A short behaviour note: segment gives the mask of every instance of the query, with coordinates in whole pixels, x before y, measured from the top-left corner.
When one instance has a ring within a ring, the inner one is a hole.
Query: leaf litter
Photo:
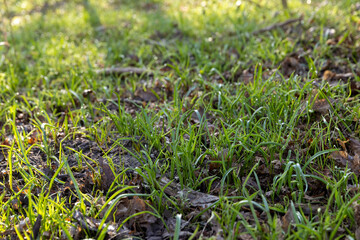
[[[77,184],[83,193],[93,194],[94,189],[102,191],[110,198],[116,191],[115,180],[122,166],[131,170],[126,173],[125,184],[137,187],[137,193],[150,194],[142,176],[135,174],[135,170],[142,166],[135,156],[141,149],[133,142],[141,142],[142,136],[132,136],[133,140],[121,140],[121,146],[112,141],[101,144],[82,136],[69,140],[63,140],[62,147],[77,183],[72,182],[71,177],[63,170],[56,177],[57,183],[50,191],[54,194],[58,192],[70,201],[69,208],[78,203],[75,193]],[[154,203],[137,196],[125,196],[114,204],[103,225],[101,220],[78,210],[74,211],[71,217],[73,227],[70,231],[72,236],[76,239],[99,236],[99,231],[106,231],[106,239],[122,239],[126,237],[145,237],[151,239],[173,238],[176,226],[176,220],[173,213],[165,211],[162,222],[156,215],[153,208]],[[220,200],[219,196],[181,186],[176,178],[171,180],[165,176],[158,176],[159,185],[168,198],[181,204],[186,215],[180,222],[180,238],[187,239],[195,230],[192,220],[204,210],[216,204]],[[279,216],[278,224],[285,232],[295,226],[299,212],[303,212],[306,216],[313,216],[325,210],[323,206],[329,193],[324,184],[308,179],[309,190],[303,198],[310,204],[298,204],[290,205],[287,210],[273,210],[273,214]],[[135,104],[151,103],[162,104],[173,95],[172,86],[146,80],[143,86],[138,86],[134,93],[124,94],[121,102],[126,103],[126,111],[135,114],[138,110]],[[271,162],[272,170],[263,154],[253,156],[258,166],[255,170],[260,180],[253,176],[241,176],[241,180],[253,193],[267,189],[275,177],[281,175],[286,168],[285,162],[281,161],[279,156]],[[332,86],[339,84],[348,84],[354,95],[358,94],[359,88],[356,78],[358,71],[347,64],[343,67],[332,59],[328,59],[322,67],[317,80],[327,82]],[[333,160],[342,168],[349,168],[358,176],[360,168],[360,140],[355,136],[350,136],[345,140],[340,140],[336,134],[334,138],[342,150],[332,152],[328,158]],[[310,67],[306,58],[311,52],[300,49],[286,56],[279,64],[279,72],[285,79],[295,74],[301,77],[300,81],[305,84]],[[47,161],[47,156],[35,145],[29,154],[30,163],[37,167],[51,180],[60,165],[56,163],[50,166],[41,168]],[[312,104],[313,115],[318,119],[328,118],[332,110],[332,105],[337,104],[337,100],[330,97],[320,99],[309,96],[305,96]],[[6,197],[1,201],[10,200],[10,189],[17,189],[20,197],[12,202],[12,208],[18,212],[28,204],[26,192],[20,191],[24,186],[20,175],[16,175],[13,186],[6,184],[3,188]],[[220,227],[209,210],[206,210],[201,219],[196,221],[203,226],[201,236],[221,235]],[[249,205],[245,205],[239,211],[250,224],[255,224],[255,215],[264,225],[268,219],[264,210],[256,205],[254,210]],[[98,70],[97,75],[110,75],[133,74],[142,75],[149,71],[141,68],[112,68]],[[223,74],[226,79],[232,78],[247,85],[254,82],[255,67],[253,66],[234,75]],[[284,199],[290,197],[294,190],[287,186],[283,186],[277,195],[272,189],[265,194],[274,198],[278,204],[285,204]],[[292,142],[287,146],[287,150],[301,149],[305,152],[312,147],[314,140],[308,138],[303,141]],[[100,219],[105,218],[105,214],[114,202],[108,202],[104,195],[97,203]],[[332,47],[340,43],[350,47],[352,39],[339,36],[328,40],[326,44]],[[32,228],[33,237],[37,238],[43,217],[39,213]],[[43,141],[35,130],[28,140],[28,145],[34,145]],[[300,21],[300,18],[260,30],[257,34]],[[30,224],[29,218],[25,218],[16,227],[21,232],[26,231]],[[359,237],[358,205],[354,204],[355,218],[355,236]],[[96,95],[92,90],[83,91],[83,97],[97,103]],[[31,117],[18,112],[17,123],[27,124]],[[342,59],[349,55],[349,51],[345,48],[334,47],[334,53],[340,53]],[[210,163],[208,172],[216,174],[221,171],[221,165]],[[220,135],[218,124],[207,114],[208,124]],[[3,179],[9,180],[9,175],[4,164],[1,175]],[[57,157],[60,153],[59,146],[55,143],[54,135],[52,145]],[[14,136],[9,136],[2,145],[11,146]],[[328,176],[332,175],[314,164],[313,168]],[[312,44],[301,38],[304,49],[309,48]],[[299,126],[309,127],[301,121],[296,128],[301,132],[306,131]],[[192,120],[197,125],[202,124],[194,113]],[[240,170],[242,166],[237,166],[233,158],[228,161]],[[226,158],[223,149],[217,158]],[[156,159],[159,153],[154,150],[152,160]],[[252,239],[247,235],[242,235],[239,239]],[[15,233],[11,230],[1,235],[11,235]],[[33,125],[29,124],[21,127],[33,129]],[[109,159],[115,167],[115,172],[111,169]],[[109,109],[112,102],[104,100]],[[271,73],[275,73],[274,69],[263,69]],[[253,200],[262,201],[258,194]],[[216,82],[221,83],[222,79],[216,78]],[[82,164],[78,165],[79,159],[83,159]],[[304,106],[302,110],[308,110],[308,106]],[[220,193],[218,188],[212,193]],[[348,136],[353,133],[344,131]],[[116,112],[118,106],[112,106]],[[166,143],[172,142],[168,137]],[[264,153],[270,150],[263,148]],[[290,155],[291,160],[297,157]],[[195,91],[207,90],[199,88]],[[4,149],[3,156],[8,152]],[[313,33],[308,29],[308,35]],[[272,66],[266,63],[262,66]],[[185,89],[183,95],[189,90]]]

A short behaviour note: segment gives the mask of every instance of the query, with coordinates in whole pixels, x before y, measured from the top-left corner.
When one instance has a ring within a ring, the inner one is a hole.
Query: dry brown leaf
[[[89,217],[83,215],[80,211],[76,210],[73,215],[73,217],[77,222],[80,226],[83,229],[88,233],[95,236],[98,231],[99,226],[100,227],[102,220]],[[102,225],[101,229],[106,229],[108,235],[110,236],[114,236],[118,234],[117,230],[118,226],[114,224],[110,224],[108,223]],[[126,236],[128,234],[128,230],[125,228],[122,229],[122,234]]]
[[[327,80],[327,81],[331,80],[335,75],[336,77],[336,73],[333,72],[329,70],[326,70],[323,75],[323,80]]]
[[[37,141],[37,139],[32,137],[31,136],[28,140],[28,144],[32,145],[36,143]]]
[[[106,194],[108,191],[115,179],[115,176],[111,169],[109,165],[105,162],[104,161],[102,157],[100,157],[99,160],[100,167],[102,168],[101,178],[102,180],[101,184],[102,191],[103,189]]]
[[[356,240],[360,240],[360,205],[355,202],[353,205],[354,212],[355,224],[356,224],[355,237]]]
[[[330,104],[325,100],[327,99],[320,99],[315,101],[313,106],[312,109],[316,112],[326,113],[330,108]]]
[[[294,72],[295,72],[299,69],[300,65],[299,60],[297,58],[293,57],[286,57],[282,63],[281,64],[281,69],[284,75],[289,76]]]
[[[346,151],[335,151],[330,154],[330,158],[332,158],[333,159],[343,167],[345,167],[349,162],[351,165],[352,160],[353,162],[353,157],[349,155],[348,154]]]
[[[252,82],[253,82],[254,78],[254,74],[252,73],[248,70],[244,70],[241,75],[240,77],[240,81],[245,82],[243,83],[248,84]]]
[[[329,98],[329,102],[325,99],[319,99],[315,100],[315,101],[312,108],[313,111],[316,112],[323,114],[327,114],[331,109],[331,105],[333,105],[336,101],[336,100]],[[329,103],[330,101],[330,105]]]
[[[337,139],[337,140],[345,152],[346,151],[347,151],[345,144],[348,142],[349,142],[349,140],[343,141],[339,139]]]
[[[291,208],[292,207],[289,207],[287,212],[286,213],[282,218],[282,228],[286,233],[290,225],[295,223],[295,217]]]
[[[351,137],[349,140],[349,150],[355,154],[360,155],[360,141],[358,139]]]
[[[342,167],[346,167],[347,166],[355,173],[359,173],[360,169],[360,161],[358,153],[353,156],[349,155],[348,152],[344,151],[335,151],[330,154],[330,158],[332,158],[338,164]]]
[[[146,201],[136,196],[131,199],[129,199],[129,202],[127,216],[130,216],[137,213],[145,211],[149,211],[152,212],[152,209],[147,205]],[[129,220],[129,225],[138,224],[142,227],[148,227],[152,224],[156,222],[157,218],[152,215],[148,213],[143,213],[145,214],[141,214],[134,217]]]
[[[136,196],[132,198],[124,198],[120,200],[112,210],[107,219],[107,221],[113,221],[121,223],[123,221],[128,217],[134,214],[146,211],[152,212],[152,209],[148,206],[149,202],[142,199]],[[157,218],[152,215],[148,213],[144,213],[136,216],[132,218],[127,222],[126,226],[130,227],[136,224],[140,225],[142,227],[147,227],[157,221]],[[112,205],[109,203],[99,214],[101,218],[103,218],[108,209]],[[99,203],[98,207],[103,207],[101,206],[105,203],[105,199],[101,199]]]
[[[181,189],[181,188],[180,184],[177,184],[173,182],[167,186],[164,191],[167,195],[172,196],[179,198],[179,197],[184,198],[188,200],[191,206],[196,207],[200,207],[205,208],[212,204],[213,203],[219,200],[219,197],[212,195],[192,190],[192,189],[187,188]],[[162,177],[159,182],[161,187],[165,187],[169,182],[171,182],[168,178],[164,177]]]
[[[146,102],[156,102],[158,99],[156,95],[150,90],[152,89],[148,89],[145,91],[144,89],[140,88],[135,91],[134,95],[136,99],[137,100],[144,101],[146,105]]]

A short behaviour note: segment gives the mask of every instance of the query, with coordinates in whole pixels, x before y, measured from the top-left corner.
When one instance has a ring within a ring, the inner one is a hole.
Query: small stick
[[[283,22],[274,24],[264,28],[257,30],[253,31],[252,34],[254,34],[254,35],[269,31],[270,31],[277,28],[281,28],[287,25],[297,22],[301,21],[303,18],[303,16],[302,16],[298,18],[289,19]]]
[[[288,7],[287,0],[282,0],[282,5],[285,10],[289,8]]]
[[[149,72],[147,73],[152,73],[147,69],[143,68],[129,67],[110,67],[112,68],[107,68],[96,70],[96,74],[103,75],[119,75],[127,73],[140,75]]]
[[[352,73],[337,73],[339,74],[335,74],[332,79],[335,80],[341,80],[339,79],[345,80],[350,78],[354,78],[354,74]]]
[[[121,102],[133,104],[136,106],[138,105],[142,105],[143,103],[143,101],[133,99],[129,99],[121,98],[120,101]]]

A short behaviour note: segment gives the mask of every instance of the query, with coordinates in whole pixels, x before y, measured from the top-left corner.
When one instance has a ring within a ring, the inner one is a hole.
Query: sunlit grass
[[[188,221],[193,230],[192,236],[196,238],[205,232],[207,224],[215,220],[223,237],[232,239],[245,232],[254,238],[275,239],[282,237],[293,238],[335,238],[338,231],[343,230],[344,236],[353,237],[355,222],[352,204],[359,196],[350,191],[348,186],[358,186],[358,174],[351,172],[351,166],[340,168],[334,165],[330,155],[341,148],[339,141],[345,141],[350,136],[359,138],[360,105],[356,95],[352,98],[347,82],[334,87],[321,79],[321,68],[327,60],[335,59],[332,50],[338,46],[328,46],[327,41],[333,38],[332,29],[345,40],[344,36],[355,36],[352,48],[359,47],[357,36],[359,15],[353,12],[356,0],[317,2],[289,1],[289,10],[284,10],[279,1],[219,1],[159,0],[65,1],[53,8],[57,1],[48,1],[49,9],[41,11],[44,0],[8,1],[0,11],[4,19],[1,24],[0,42],[8,42],[0,47],[0,141],[6,168],[0,175],[0,233],[25,220],[28,224],[27,231],[15,230],[18,238],[30,236],[38,214],[43,216],[40,234],[50,234],[50,238],[62,236],[72,237],[73,215],[78,209],[82,214],[100,220],[102,226],[110,216],[111,208],[101,213],[108,205],[114,206],[124,198],[135,197],[150,201],[151,213],[167,227],[164,214],[169,211],[175,219],[174,239],[179,239],[181,220]],[[168,196],[159,180],[164,175],[185,188],[220,196],[208,209],[197,211],[189,218],[186,197]],[[99,170],[99,159],[92,158],[80,151],[66,146],[66,141],[73,141],[87,138],[101,149],[110,169],[116,176],[110,187],[115,195],[101,191],[103,177]],[[309,72],[306,77],[293,75],[285,78],[281,73],[281,62],[296,50],[305,55]],[[327,191],[322,202],[326,211],[314,216],[305,214],[299,206],[308,202],[310,189],[315,182]],[[96,75],[96,70],[111,66],[149,68],[153,74],[113,76]],[[303,16],[302,25],[291,32],[281,29],[253,35],[255,30],[292,18]],[[314,113],[313,106],[317,99],[329,101],[330,97],[338,101],[324,114]],[[94,185],[90,193],[85,193],[77,175],[83,171],[90,175]],[[156,99],[155,103],[135,99],[140,91],[153,93]],[[125,166],[121,154],[127,154],[137,161],[137,167]],[[295,214],[291,227],[283,228],[283,215]],[[238,79],[245,69],[253,72],[247,84]],[[132,215],[117,223],[119,228],[146,210]],[[119,163],[111,152],[121,148]],[[354,72],[358,64],[356,59],[349,59]],[[104,237],[106,231],[99,225],[98,236]],[[48,177],[44,172],[47,166],[54,174]],[[62,192],[66,189],[72,198],[64,198]],[[60,179],[61,174],[69,176],[67,183]],[[34,150],[43,161],[34,160]],[[70,157],[76,159],[75,164],[69,165]],[[132,147],[125,147],[123,141],[128,141]],[[244,208],[249,213],[248,217],[243,216]],[[28,199],[27,204],[22,203],[24,196]],[[137,182],[135,175],[141,178],[141,183]],[[281,193],[284,199],[277,199]],[[274,168],[281,163],[280,169]]]

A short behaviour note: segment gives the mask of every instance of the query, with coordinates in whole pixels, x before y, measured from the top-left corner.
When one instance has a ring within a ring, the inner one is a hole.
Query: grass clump
[[[149,0],[139,2],[120,0],[95,2],[91,0],[78,1],[6,0],[0,12],[2,16],[0,40],[0,206],[0,236],[6,239],[81,239],[86,238],[109,239],[135,238],[184,239],[309,239],[327,239],[358,238],[360,148],[359,121],[359,53],[358,24],[360,13],[357,1],[289,1],[289,9],[283,10],[278,2],[265,3],[261,1],[187,1]]]

